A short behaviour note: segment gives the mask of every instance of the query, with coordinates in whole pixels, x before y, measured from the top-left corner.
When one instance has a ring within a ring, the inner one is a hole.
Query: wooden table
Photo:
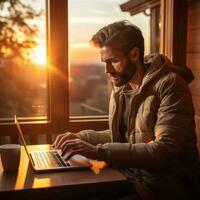
[[[56,172],[40,173],[36,173],[32,168],[30,164],[27,156],[25,152],[24,147],[21,147],[21,156],[19,170],[16,172],[4,172],[0,160],[0,199],[6,198],[13,199],[55,199],[87,199],[90,197],[98,196],[102,196],[102,199],[111,199],[116,191],[122,190],[122,188],[125,188],[127,183],[126,179],[120,172],[115,169],[107,167],[101,170],[99,174],[94,173],[93,169],[85,169],[69,171]],[[31,150],[44,149],[50,148],[48,145],[32,145],[27,147]]]

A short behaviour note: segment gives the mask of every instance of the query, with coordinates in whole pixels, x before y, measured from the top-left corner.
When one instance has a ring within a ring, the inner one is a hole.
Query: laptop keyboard
[[[67,166],[70,164],[66,164],[60,157],[59,154],[55,151],[42,151],[40,152],[33,152],[34,154],[34,156],[38,166],[41,168],[54,168]]]

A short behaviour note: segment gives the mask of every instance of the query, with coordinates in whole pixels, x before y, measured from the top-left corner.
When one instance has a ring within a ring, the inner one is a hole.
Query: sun
[[[33,52],[33,57],[32,59],[33,63],[37,64],[38,66],[43,67],[46,65],[47,61],[46,51],[46,47],[44,46],[36,46],[33,51],[34,53]]]

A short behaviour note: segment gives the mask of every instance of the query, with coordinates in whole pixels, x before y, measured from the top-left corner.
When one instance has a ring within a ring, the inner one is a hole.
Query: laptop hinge
[[[30,152],[29,154],[31,159],[31,161],[33,165],[34,167],[35,165],[35,164],[32,156]]]

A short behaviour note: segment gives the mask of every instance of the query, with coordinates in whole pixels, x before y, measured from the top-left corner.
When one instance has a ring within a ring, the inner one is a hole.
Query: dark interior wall
[[[196,116],[196,127],[198,135],[198,147],[200,151],[200,0],[191,0],[190,2],[189,0],[188,17],[187,38],[187,64],[192,70],[195,76],[195,77],[194,81],[190,84],[191,91],[192,93]]]

